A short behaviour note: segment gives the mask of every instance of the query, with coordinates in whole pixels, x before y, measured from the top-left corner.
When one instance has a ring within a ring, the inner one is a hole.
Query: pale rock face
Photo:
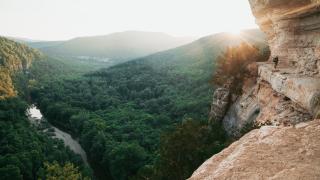
[[[246,88],[244,92],[228,110],[223,120],[224,127],[231,136],[241,136],[241,130],[246,123],[253,123],[262,127],[250,132],[224,150],[209,159],[192,174],[191,180],[234,179],[288,179],[292,180],[299,179],[320,179],[320,119],[311,121],[314,117],[319,118],[320,114],[320,0],[249,0],[254,15],[259,26],[266,33],[273,58],[279,56],[279,67],[274,69],[271,58],[269,63],[262,63],[258,65],[258,74],[257,83]]]
[[[238,141],[232,144],[220,153],[210,158],[195,171],[190,179],[191,180],[234,179],[287,179],[294,180],[302,179],[315,180],[320,178],[320,143],[319,139],[320,135],[320,120],[316,120],[305,123],[301,123],[293,127],[264,126],[259,129],[252,131],[244,136]]]
[[[309,121],[313,119],[311,115],[303,108],[298,104],[293,102],[287,97],[275,91],[268,82],[260,80],[258,83],[257,88],[256,95],[258,103],[260,106],[260,113],[256,119],[255,118],[255,123],[258,127],[266,125],[279,126],[293,126],[301,122]]]
[[[261,80],[250,88],[256,90],[249,92],[244,92],[228,110],[223,120],[223,124],[230,136],[241,136],[240,132],[244,125],[253,122],[257,125],[293,125],[302,121],[306,121],[316,117],[320,117],[320,12],[320,6],[319,1],[299,0],[249,0],[253,13],[256,17],[256,21],[267,35],[268,40],[272,55],[270,59],[272,62],[272,57],[279,56],[279,66],[275,70],[271,62],[258,64],[258,79]],[[259,109],[259,115],[255,114]]]
[[[266,125],[281,126],[291,126],[297,124],[301,122],[308,121],[312,120],[312,115],[305,109],[298,104],[292,101],[287,97],[275,91],[274,90],[269,83],[263,80],[258,80],[257,85],[253,86],[250,91],[245,92],[242,96],[240,96],[237,100],[228,110],[223,120],[223,125],[225,129],[229,136],[236,137],[241,137],[243,128],[247,125],[254,125],[258,127]]]
[[[227,112],[224,118],[223,119],[223,126],[229,136],[236,137],[242,136],[241,135],[241,130],[248,124],[253,124],[260,112],[260,106],[255,96],[253,96],[255,89],[256,88],[252,88],[246,92],[240,97],[232,105]]]
[[[300,76],[295,74],[291,68],[281,69],[275,72],[271,64],[262,64],[259,68],[259,76],[264,80],[271,84],[273,90],[279,93],[284,95],[302,107],[309,111],[310,114],[315,115],[320,108],[320,77]]]
[[[211,110],[209,116],[209,124],[212,124],[217,121],[221,121],[223,118],[227,110],[229,103],[230,96],[230,92],[228,88],[224,88],[224,87],[222,88],[217,88],[214,93],[213,96],[213,100],[211,106]]]
[[[256,20],[260,27],[267,35],[272,54],[272,57],[279,56],[279,66],[290,66],[295,69],[297,73],[309,76],[319,75],[320,67],[319,69],[320,53],[320,4],[318,0],[249,0],[253,13],[256,17]]]

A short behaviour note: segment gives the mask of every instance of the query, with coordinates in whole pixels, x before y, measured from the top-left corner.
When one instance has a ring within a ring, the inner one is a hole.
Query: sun
[[[241,29],[233,28],[231,30],[230,28],[227,32],[233,35],[240,35],[242,31]]]

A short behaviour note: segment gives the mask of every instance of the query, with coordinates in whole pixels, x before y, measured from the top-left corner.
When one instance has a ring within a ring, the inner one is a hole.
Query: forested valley
[[[1,127],[0,132],[0,175],[6,179],[46,179],[46,176],[55,175],[54,171],[71,172],[79,179],[113,179],[117,180],[138,179],[187,179],[202,162],[228,145],[230,141],[219,123],[208,125],[207,121],[213,91],[215,87],[211,82],[213,75],[217,68],[216,61],[228,46],[238,45],[244,39],[237,39],[224,34],[218,34],[205,37],[186,45],[133,60],[107,68],[89,67],[85,65],[75,65],[70,60],[56,59],[44,55],[33,61],[27,69],[11,74],[18,96],[13,96],[1,101],[0,116]],[[85,165],[80,157],[64,146],[62,142],[52,139],[30,126],[25,115],[25,110],[30,103],[36,104],[48,121],[58,127],[68,132],[78,139],[87,154],[91,168]],[[255,34],[253,38],[245,35],[247,43],[255,44],[257,48],[265,49],[262,33],[251,31],[246,34]]]

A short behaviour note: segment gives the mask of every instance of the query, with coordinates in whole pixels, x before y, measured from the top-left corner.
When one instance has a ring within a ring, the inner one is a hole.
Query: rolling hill
[[[191,38],[181,38],[173,37],[164,33],[152,32],[130,31],[125,31],[102,36],[82,37],[75,38],[67,41],[45,42],[36,42],[27,43],[32,47],[39,48],[44,52],[51,56],[55,56],[72,58],[80,60],[85,60],[109,62],[110,63],[117,62],[117,63],[158,52],[186,44],[195,39]]]

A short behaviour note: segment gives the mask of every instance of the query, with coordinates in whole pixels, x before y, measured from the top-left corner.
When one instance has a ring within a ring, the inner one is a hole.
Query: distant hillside
[[[125,32],[120,32],[102,36],[82,37],[72,39],[67,41],[61,42],[47,42],[29,43],[29,45],[33,47],[40,48],[44,52],[48,54],[53,56],[68,57],[72,57],[77,59],[94,60],[109,62],[120,61],[120,62],[131,59],[147,55],[179,46],[192,42],[193,38],[181,38],[173,37],[163,33],[151,32],[129,31]]]
[[[25,42],[27,45],[33,48],[39,48],[37,49],[47,48],[51,47],[58,46],[65,42],[66,41],[38,41],[36,42]]]
[[[41,53],[38,51],[27,46],[26,45],[15,42],[6,38],[0,37],[0,99],[16,95],[16,94],[12,80],[12,77],[14,72],[20,71],[28,69],[34,59],[41,57]]]
[[[198,40],[186,45],[158,53],[138,59],[136,61],[142,61],[151,65],[156,68],[160,68],[164,69],[169,70],[179,71],[179,73],[184,73],[191,74],[202,77],[205,72],[207,77],[213,70],[215,59],[224,51],[226,47],[237,45],[243,42],[247,42],[261,48],[262,49],[267,46],[264,33],[257,29],[243,31],[240,35],[234,35],[227,33],[220,33],[204,37]]]

